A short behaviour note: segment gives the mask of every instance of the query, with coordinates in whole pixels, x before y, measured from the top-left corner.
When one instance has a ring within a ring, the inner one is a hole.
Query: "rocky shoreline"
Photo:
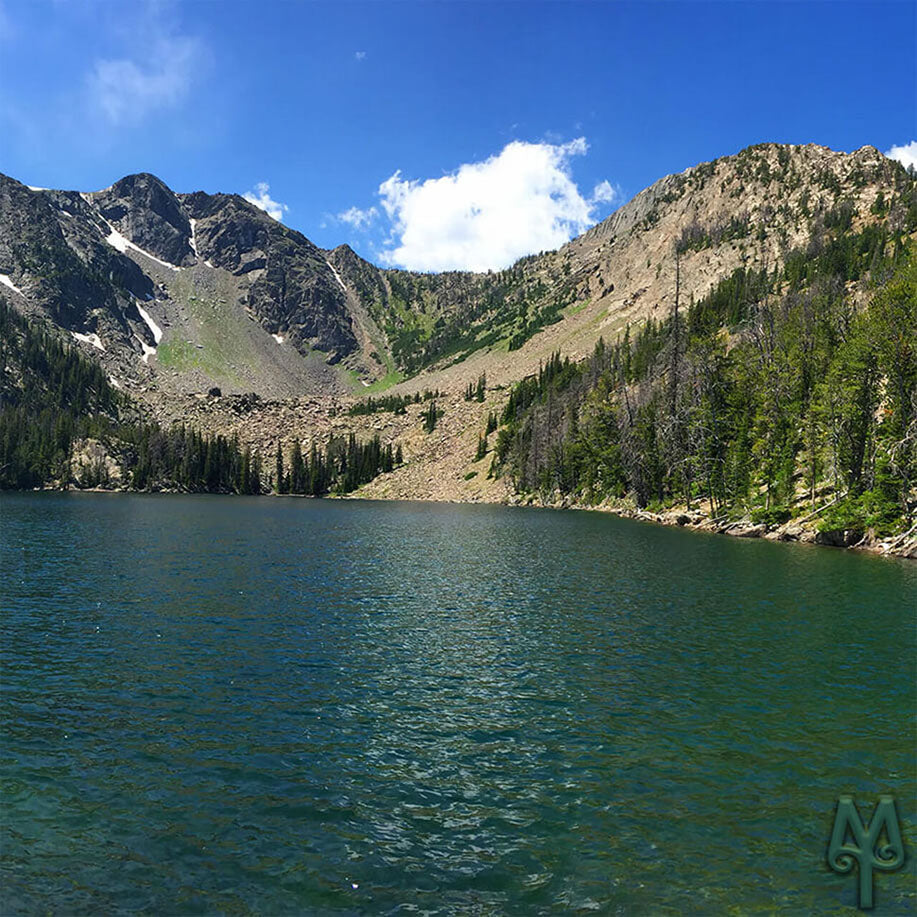
[[[880,539],[872,529],[862,531],[847,529],[823,532],[806,525],[804,517],[775,526],[764,523],[754,523],[749,519],[732,520],[712,519],[706,514],[695,510],[678,509],[657,513],[621,504],[606,503],[591,505],[570,501],[545,502],[527,498],[505,501],[511,505],[529,505],[560,509],[573,509],[604,512],[625,518],[741,538],[762,538],[772,541],[812,544],[917,560],[917,526],[912,527],[907,533]]]

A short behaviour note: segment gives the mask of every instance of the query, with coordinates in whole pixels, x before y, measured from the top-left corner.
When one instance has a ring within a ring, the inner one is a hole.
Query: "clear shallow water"
[[[869,813],[880,791],[897,796],[911,859],[903,872],[876,877],[877,913],[912,913],[917,837],[915,802],[915,621],[917,564],[821,549],[736,541],[583,513],[489,507],[262,499],[38,494],[0,499],[2,576],[1,913],[548,913],[854,913],[857,880],[828,873],[824,860],[837,795],[851,792]]]

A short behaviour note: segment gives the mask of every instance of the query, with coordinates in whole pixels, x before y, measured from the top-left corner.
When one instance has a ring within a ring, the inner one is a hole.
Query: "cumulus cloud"
[[[360,50],[355,52],[354,56],[357,61],[362,61],[366,59],[367,53],[368,52]]]
[[[451,174],[422,181],[406,179],[398,171],[378,187],[381,204],[393,227],[389,247],[379,254],[384,263],[424,271],[501,269],[526,254],[558,247],[593,224],[598,205],[613,200],[617,194],[608,181],[599,183],[589,198],[582,196],[570,173],[570,159],[588,152],[586,140],[582,137],[565,144],[512,142],[497,154],[481,162],[464,164]]]
[[[248,191],[243,194],[244,199],[263,210],[276,221],[281,222],[283,218],[283,213],[290,209],[284,204],[273,200],[270,196],[270,187],[268,182],[257,182],[253,191]]]
[[[884,154],[889,158],[897,160],[906,167],[912,166],[917,170],[917,141],[913,141],[904,145],[894,145]]]
[[[374,206],[364,210],[354,206],[341,213],[337,214],[337,220],[348,224],[357,230],[364,230],[370,226],[375,220],[378,215],[378,210]]]
[[[128,57],[96,60],[88,77],[88,85],[91,101],[112,124],[137,123],[153,111],[176,106],[187,96],[194,77],[197,63],[206,54],[198,38],[179,35],[157,37],[146,46],[150,49],[141,62]]]

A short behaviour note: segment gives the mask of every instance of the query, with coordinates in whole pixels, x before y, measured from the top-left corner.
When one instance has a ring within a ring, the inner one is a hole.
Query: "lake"
[[[0,499],[2,577],[2,863],[0,913],[7,914],[213,913],[236,914],[386,913],[471,914],[594,912],[617,914],[855,913],[858,880],[830,872],[824,861],[838,795],[852,793],[868,818],[881,792],[896,796],[910,859],[899,873],[876,874],[876,913],[913,913],[917,848],[915,690],[917,563],[821,548],[732,539],[581,512],[486,506],[190,496],[23,494]]]

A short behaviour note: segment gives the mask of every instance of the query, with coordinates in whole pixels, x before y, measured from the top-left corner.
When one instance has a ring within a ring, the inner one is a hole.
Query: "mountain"
[[[519,487],[534,495],[530,477],[488,472],[473,460],[490,414],[503,416],[512,388],[560,355],[578,364],[627,335],[628,347],[660,333],[678,301],[685,314],[737,277],[762,277],[771,297],[823,295],[830,286],[852,312],[862,311],[880,279],[875,272],[909,244],[917,225],[914,176],[870,146],[848,155],[821,147],[763,144],[659,180],[600,224],[555,252],[529,256],[502,272],[425,274],[377,268],[345,245],[325,251],[235,194],[176,193],[149,173],[127,176],[101,192],[36,190],[0,175],[0,289],[14,309],[74,344],[147,416],[167,426],[178,420],[215,435],[234,435],[264,456],[352,432],[403,445],[408,462],[364,489],[383,495],[472,499],[515,499]],[[869,264],[823,266],[818,277],[799,279],[800,263],[833,249],[841,237],[865,246]],[[381,408],[350,415],[348,405],[384,390],[408,401],[398,413]],[[423,392],[437,392],[442,418],[426,433],[419,422]],[[648,385],[669,371],[655,360],[645,377],[626,379],[628,386]],[[743,330],[718,317],[726,348],[742,342]],[[485,377],[485,400],[465,400],[465,389]],[[567,397],[570,415],[579,415],[588,397]]]
[[[124,178],[107,190],[92,193],[33,191],[9,178],[0,178],[0,264],[15,305],[44,316],[95,350],[116,381],[130,389],[158,389],[168,395],[222,384],[230,389],[282,396],[312,390],[334,390],[337,375],[328,367],[350,356],[359,366],[359,348],[345,293],[323,253],[300,234],[286,228],[235,195],[175,194],[154,176],[142,174]]]
[[[742,263],[779,264],[786,251],[808,239],[824,215],[843,200],[857,219],[866,219],[880,191],[892,199],[904,170],[869,146],[849,156],[818,147],[781,147],[771,143],[662,179],[587,233],[556,252],[524,258],[507,270],[483,274],[452,272],[437,275],[378,269],[344,246],[326,252],[237,195],[175,194],[151,174],[130,175],[101,192],[35,191],[7,177],[0,177],[0,272],[21,296],[13,305],[48,317],[63,330],[89,337],[117,379],[172,394],[202,391],[214,385],[233,392],[254,391],[262,397],[353,392],[354,376],[365,381],[394,380],[460,361],[477,351],[513,352],[554,322],[579,332],[584,321],[563,321],[587,309],[589,319],[605,336],[666,306],[672,297],[675,242],[689,246],[681,265],[683,292],[701,296],[717,279]]]

